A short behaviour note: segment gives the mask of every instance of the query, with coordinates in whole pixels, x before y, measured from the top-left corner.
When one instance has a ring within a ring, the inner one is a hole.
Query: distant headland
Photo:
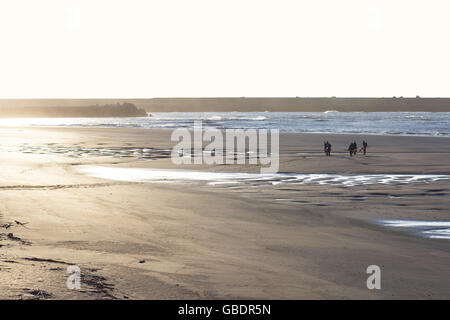
[[[431,112],[450,112],[450,98],[406,98],[400,97],[396,98],[334,98],[336,97],[314,98],[295,97],[289,98],[252,98],[242,97],[240,98],[160,98],[150,99],[143,101],[133,101],[139,106],[150,112],[193,111],[206,112],[204,111],[227,112],[235,111],[252,112],[276,111],[283,112],[322,112],[330,110],[345,112],[361,111],[370,112],[418,111]]]
[[[346,98],[338,97],[288,97],[270,98],[266,97],[204,98],[161,98],[139,99],[0,99],[0,117],[136,117],[147,116],[146,112],[230,112],[234,111],[251,112],[277,111],[282,112],[322,112],[330,110],[345,112],[361,111],[366,112],[399,112],[403,111],[416,112],[450,112],[450,98],[423,98],[418,96],[414,97],[365,98],[351,97]]]
[[[60,106],[50,105],[43,103],[40,105],[18,105],[4,105],[0,106],[0,118],[8,118],[15,117],[19,118],[34,117],[144,117],[148,115],[145,110],[137,108],[134,104],[128,102],[120,103],[118,102],[113,104],[78,106]]]

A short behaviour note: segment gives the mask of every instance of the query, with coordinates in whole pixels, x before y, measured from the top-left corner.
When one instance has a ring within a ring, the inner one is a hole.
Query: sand
[[[221,172],[259,172],[256,165],[192,165],[174,166],[168,157],[171,145],[169,130],[50,128],[1,128],[0,225],[0,298],[9,299],[294,299],[450,299],[450,240],[431,239],[403,229],[381,226],[377,219],[400,219],[448,221],[450,181],[384,184],[347,187],[339,185],[247,185],[243,188],[233,188],[228,185],[213,186],[203,183],[144,183],[95,178],[80,173],[80,168],[86,165],[126,168],[182,169]],[[307,134],[282,134],[280,138],[280,172],[356,174],[450,174],[450,139],[439,137],[415,137]],[[82,273],[81,290],[69,290],[66,286],[68,265],[78,265]],[[366,268],[375,264],[381,267],[381,290],[368,290]],[[369,142],[369,154],[350,158],[345,149],[355,138],[360,145],[363,138]],[[324,139],[331,141],[334,151],[332,157],[325,157],[322,151]],[[155,156],[146,159],[145,154]]]

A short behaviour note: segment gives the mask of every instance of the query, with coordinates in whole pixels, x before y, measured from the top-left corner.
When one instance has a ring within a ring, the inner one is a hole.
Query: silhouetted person
[[[348,148],[349,153],[352,158],[353,155],[353,143],[351,143]]]
[[[331,154],[331,144],[327,141],[325,142],[324,143],[324,151],[326,156],[330,156]]]
[[[363,145],[362,150],[363,150],[363,154],[366,155],[366,153],[368,145],[366,141],[363,141]]]
[[[348,149],[350,156],[356,155],[357,151],[357,146],[356,141],[352,143],[351,143],[348,148]]]

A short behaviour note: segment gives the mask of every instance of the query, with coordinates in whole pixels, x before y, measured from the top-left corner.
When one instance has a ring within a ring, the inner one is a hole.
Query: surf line
[[[218,164],[246,164],[248,159],[248,164],[261,164],[260,173],[277,173],[279,169],[279,129],[227,129],[221,130],[214,128],[203,129],[202,121],[194,121],[193,138],[190,131],[186,128],[177,128],[171,133],[171,142],[179,142],[172,148],[171,157],[172,163],[176,165],[187,164],[205,164],[209,165]],[[269,140],[269,130],[270,132],[270,152],[268,152]],[[205,142],[209,144],[202,148]]]

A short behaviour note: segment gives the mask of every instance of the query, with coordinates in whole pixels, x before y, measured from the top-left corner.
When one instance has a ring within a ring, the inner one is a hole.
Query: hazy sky
[[[450,41],[450,2],[433,0],[420,1],[318,0],[305,1],[295,0],[163,0],[159,1],[143,0],[77,0],[0,0],[0,98],[181,97],[220,96],[377,96],[450,96]]]

